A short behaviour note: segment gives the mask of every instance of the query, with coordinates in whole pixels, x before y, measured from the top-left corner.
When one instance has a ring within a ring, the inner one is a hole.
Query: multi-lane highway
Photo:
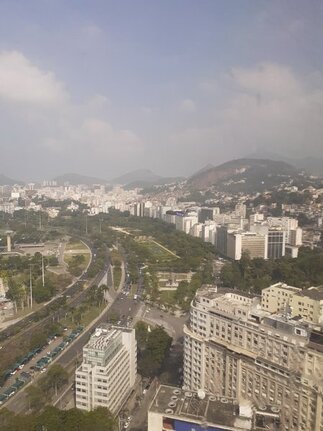
[[[91,334],[100,323],[110,322],[121,326],[132,325],[137,321],[141,319],[152,325],[163,325],[168,333],[177,341],[182,335],[183,331],[183,324],[186,319],[186,316],[179,318],[171,315],[158,309],[146,305],[140,298],[140,285],[137,291],[138,299],[135,300],[133,294],[130,293],[130,287],[125,280],[124,266],[123,273],[119,292],[110,287],[109,292],[110,302],[100,316],[91,323],[84,331],[55,361],[70,372],[70,390],[64,392],[64,398],[68,400],[73,397],[72,386],[73,377],[77,364],[82,360],[82,351],[83,347],[88,341]],[[25,412],[28,408],[28,402],[24,389],[6,402],[6,407],[11,410],[17,413]],[[103,274],[99,274],[96,278],[96,283],[99,284],[99,277],[103,278]]]

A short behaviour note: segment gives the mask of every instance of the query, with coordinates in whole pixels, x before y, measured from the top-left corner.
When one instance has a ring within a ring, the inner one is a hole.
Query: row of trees
[[[53,364],[49,369],[47,373],[42,378],[38,380],[37,384],[30,385],[26,388],[27,398],[28,396],[29,410],[37,411],[42,408],[48,403],[49,403],[53,395],[57,396],[58,392],[68,381],[68,373],[62,366],[58,364]]]
[[[43,411],[25,415],[17,415],[5,409],[0,410],[0,431],[58,431],[62,430],[75,431],[117,431],[117,426],[116,421],[111,414],[106,408],[100,407],[90,412],[73,409],[65,411],[60,410],[54,407],[46,407]]]
[[[287,257],[275,260],[266,260],[259,258],[251,259],[247,253],[244,253],[240,261],[225,264],[222,269],[221,274],[221,280],[224,286],[233,288],[236,287],[243,290],[252,290],[258,292],[272,284],[280,281],[298,287],[318,286],[323,284],[323,252],[319,250],[312,250],[308,248],[301,248],[298,259],[294,259]]]

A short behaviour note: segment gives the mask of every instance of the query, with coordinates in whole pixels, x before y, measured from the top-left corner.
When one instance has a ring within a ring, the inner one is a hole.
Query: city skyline
[[[218,164],[256,152],[269,151],[287,157],[321,156],[323,97],[322,52],[321,48],[323,5],[316,1],[253,1],[243,4],[236,2],[192,1],[118,2],[94,1],[71,2],[34,0],[29,2],[2,2],[0,7],[0,126],[2,131],[0,172],[24,180],[49,178],[68,172],[111,178],[135,169],[148,168],[159,174],[188,176],[208,163]]]

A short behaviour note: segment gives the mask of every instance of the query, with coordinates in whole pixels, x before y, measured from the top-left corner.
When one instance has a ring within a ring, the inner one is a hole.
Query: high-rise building
[[[77,408],[89,411],[97,407],[106,407],[114,414],[118,412],[131,390],[136,380],[137,366],[137,352],[135,336],[135,329],[115,327],[103,325],[97,329],[83,349],[83,362],[76,370],[76,381],[75,385],[76,389],[76,406]]]
[[[228,231],[227,236],[227,256],[234,260],[240,260],[243,252],[247,252],[252,259],[258,257],[263,258],[267,258],[266,247],[267,236],[259,234],[255,232],[232,231]]]
[[[184,326],[185,341],[184,346],[184,385],[187,390],[202,390],[211,395],[237,398],[239,402],[246,399],[264,409],[269,404],[281,415],[282,431],[323,431],[323,332],[301,322],[296,318],[290,318],[284,313],[271,314],[261,309],[259,298],[254,298],[236,291],[219,290],[202,287],[197,293],[191,305],[189,324]]]
[[[217,226],[216,233],[216,247],[220,254],[227,256],[227,243],[228,227],[224,225],[219,225],[221,226]]]
[[[220,214],[220,209],[217,207],[207,208],[209,207],[201,207],[198,213],[198,222],[203,223],[207,221],[213,221],[215,216],[216,215]]]
[[[276,227],[278,228],[272,228],[268,229],[267,240],[267,258],[270,259],[275,259],[283,257],[285,255],[286,237],[286,232],[282,228]]]
[[[241,218],[246,218],[246,205],[242,203],[238,203],[240,204],[235,205],[235,215],[238,216],[243,217]]]

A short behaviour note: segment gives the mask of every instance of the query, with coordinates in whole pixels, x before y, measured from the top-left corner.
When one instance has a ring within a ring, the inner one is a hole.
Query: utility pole
[[[32,308],[33,303],[32,288],[32,279],[31,264],[30,267],[30,308]]]
[[[41,214],[40,212],[39,223],[39,229],[42,230],[42,219]]]
[[[42,253],[42,284],[44,288],[45,284],[45,278],[44,263],[44,258]]]
[[[102,220],[103,219],[99,218],[99,232],[101,235],[102,231]]]
[[[88,225],[87,214],[85,215],[86,229],[86,236],[88,233]]]

